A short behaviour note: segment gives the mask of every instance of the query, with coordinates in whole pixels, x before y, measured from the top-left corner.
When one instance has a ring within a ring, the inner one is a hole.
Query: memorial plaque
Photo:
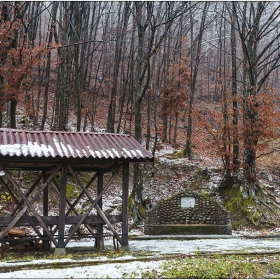
[[[195,206],[195,198],[193,197],[181,197],[181,208],[194,208]]]

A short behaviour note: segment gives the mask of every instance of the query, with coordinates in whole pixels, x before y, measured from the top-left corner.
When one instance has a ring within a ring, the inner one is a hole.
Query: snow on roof
[[[23,157],[41,157],[53,158],[57,157],[66,158],[84,158],[107,159],[116,159],[120,158],[141,161],[147,160],[152,161],[153,159],[153,155],[139,144],[132,136],[124,134],[101,133],[85,132],[73,132],[51,131],[29,131],[4,128],[0,128],[0,156]]]

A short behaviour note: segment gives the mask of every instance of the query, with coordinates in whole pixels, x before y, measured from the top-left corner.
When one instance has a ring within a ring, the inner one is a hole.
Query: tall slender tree
[[[134,2],[135,8],[135,18],[137,27],[138,43],[136,70],[136,84],[135,111],[135,129],[134,136],[141,144],[142,140],[142,115],[143,99],[149,87],[151,78],[151,59],[160,47],[165,38],[169,33],[169,31],[176,18],[180,17],[180,15],[185,13],[192,6],[188,7],[186,2],[179,2],[181,3],[171,2],[160,3],[152,2]],[[134,201],[134,212],[139,214],[139,207],[143,206],[144,199],[143,196],[143,170],[137,162],[134,166],[134,182],[132,194]],[[157,29],[162,29],[161,33],[157,41],[155,41]],[[134,220],[141,219],[141,215],[135,215]]]
[[[203,9],[201,22],[200,23],[199,32],[197,36],[196,44],[194,44],[193,29],[191,33],[191,41],[192,45],[191,56],[191,69],[190,95],[188,107],[187,112],[187,136],[186,143],[184,151],[184,156],[190,158],[191,158],[192,154],[192,143],[193,121],[193,115],[194,97],[197,79],[197,74],[198,74],[201,52],[203,36],[204,31],[206,27],[206,23],[205,25],[208,9],[209,3],[205,2]],[[189,9],[191,21],[192,21],[192,13],[191,9]],[[191,23],[192,29],[193,27],[193,21]]]
[[[260,136],[260,126],[261,120],[258,111],[259,103],[258,96],[263,88],[265,82],[269,77],[273,70],[279,67],[280,55],[279,45],[280,33],[274,31],[279,27],[280,11],[280,5],[276,3],[259,1],[261,2],[233,2],[232,7],[232,11],[235,19],[237,32],[240,39],[243,57],[243,83],[242,87],[243,99],[244,121],[244,154],[243,158],[244,172],[244,177],[248,183],[248,192],[254,192],[257,180],[256,157],[257,158],[256,150]]]

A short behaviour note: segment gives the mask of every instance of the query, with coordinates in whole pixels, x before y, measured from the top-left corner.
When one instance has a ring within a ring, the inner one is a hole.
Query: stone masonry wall
[[[231,225],[230,213],[226,210],[213,198],[207,197],[201,194],[190,192],[186,192],[181,192],[167,199],[161,201],[147,213],[147,216],[145,222],[146,227],[160,225],[210,225],[217,225],[215,226],[224,225]],[[189,206],[187,205],[182,205],[181,198],[185,199],[186,198],[195,201],[194,205]]]

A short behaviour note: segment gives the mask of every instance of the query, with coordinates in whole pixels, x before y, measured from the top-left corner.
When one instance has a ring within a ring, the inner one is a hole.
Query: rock
[[[203,189],[210,189],[211,190],[217,188],[218,186],[211,181],[207,183],[203,186]]]
[[[66,256],[66,249],[64,248],[55,248],[54,255],[57,256]]]
[[[211,181],[215,184],[219,184],[221,179],[219,176],[213,176],[211,179]]]

